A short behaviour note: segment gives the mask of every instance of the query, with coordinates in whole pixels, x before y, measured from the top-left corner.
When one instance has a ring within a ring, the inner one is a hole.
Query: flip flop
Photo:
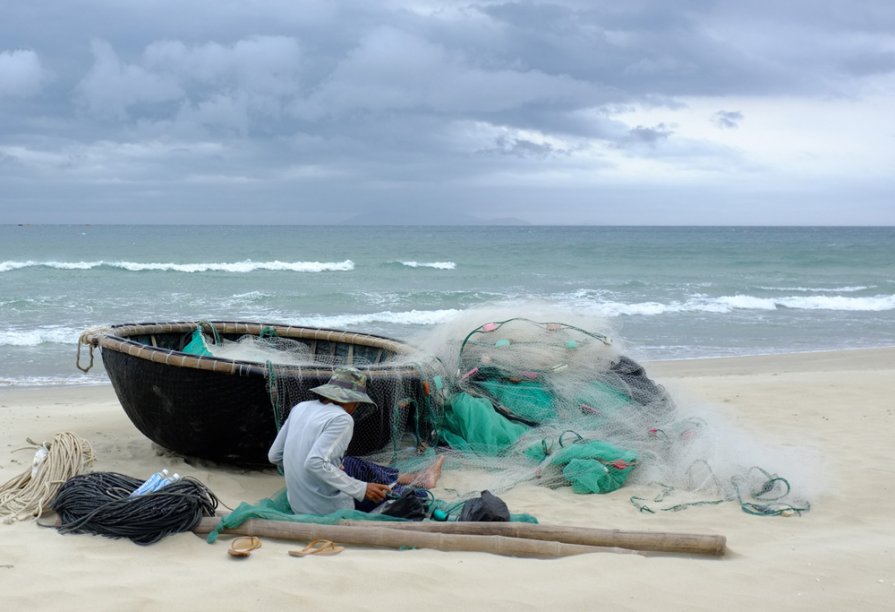
[[[228,550],[228,554],[234,557],[246,557],[250,555],[253,550],[260,548],[262,544],[260,539],[256,536],[245,536],[243,537],[239,537],[233,540]]]
[[[289,551],[289,556],[302,557],[312,555],[330,555],[337,554],[343,551],[345,547],[337,545],[330,540],[322,539],[315,539],[302,549]]]

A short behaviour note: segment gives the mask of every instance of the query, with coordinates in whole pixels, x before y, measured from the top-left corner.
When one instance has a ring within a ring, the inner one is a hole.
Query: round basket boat
[[[78,367],[86,372],[93,364],[93,347],[100,347],[104,365],[119,400],[133,424],[157,445],[181,455],[242,466],[266,466],[268,449],[292,406],[299,402],[317,397],[310,389],[327,382],[335,367],[354,366],[368,375],[368,394],[376,403],[376,409],[359,410],[355,415],[355,432],[347,453],[363,456],[386,448],[407,430],[424,440],[433,432],[441,405],[435,389],[441,386],[438,363],[420,360],[413,347],[396,340],[374,335],[326,329],[251,322],[213,321],[124,324],[84,332],[79,340]],[[214,356],[214,351],[194,351],[198,333],[211,349],[251,337],[284,340],[302,348],[302,363],[231,359]],[[90,347],[90,364],[82,366],[81,345]]]

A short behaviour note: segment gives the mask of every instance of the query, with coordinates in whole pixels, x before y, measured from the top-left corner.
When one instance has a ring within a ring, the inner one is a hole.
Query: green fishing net
[[[517,318],[480,325],[465,337],[457,354],[458,372],[454,393],[446,401],[440,443],[452,449],[453,464],[466,468],[481,469],[493,474],[492,489],[502,492],[526,481],[551,487],[570,486],[575,493],[606,493],[622,487],[639,462],[641,454],[655,444],[648,431],[666,424],[673,416],[674,406],[665,390],[649,379],[638,365],[618,354],[607,337],[560,323],[546,323]]]
[[[379,513],[369,513],[356,510],[343,510],[326,515],[299,514],[293,513],[287,499],[286,489],[282,489],[272,497],[263,499],[254,504],[242,502],[229,514],[221,518],[215,529],[211,531],[207,537],[208,543],[214,543],[224,530],[237,528],[249,519],[258,519],[330,525],[338,524],[343,521],[398,522],[404,522],[408,520]],[[532,515],[521,513],[511,513],[510,520],[516,522],[538,523],[537,519]],[[441,509],[447,512],[456,512],[457,508],[446,507],[444,503],[433,499],[430,503],[430,510]]]
[[[526,425],[511,421],[494,410],[490,400],[461,392],[454,395],[446,405],[441,433],[442,440],[450,447],[456,450],[492,455],[497,455],[514,443],[530,429]]]

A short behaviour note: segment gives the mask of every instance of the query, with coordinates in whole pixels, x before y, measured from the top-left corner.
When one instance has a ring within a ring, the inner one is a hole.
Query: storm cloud
[[[453,210],[464,219],[514,218],[531,223],[797,223],[809,208],[815,223],[891,224],[895,128],[889,115],[895,101],[895,6],[886,0],[776,3],[693,0],[507,2],[335,1],[158,0],[134,5],[102,0],[7,0],[0,33],[0,222],[331,223],[374,216],[383,222],[443,217],[425,212]]]

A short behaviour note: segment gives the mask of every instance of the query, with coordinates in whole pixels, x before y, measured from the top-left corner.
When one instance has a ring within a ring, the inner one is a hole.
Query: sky
[[[895,3],[890,0],[557,0],[544,2],[399,0],[3,0],[0,24],[0,223],[366,224],[449,224],[518,222],[543,225],[895,225]]]

